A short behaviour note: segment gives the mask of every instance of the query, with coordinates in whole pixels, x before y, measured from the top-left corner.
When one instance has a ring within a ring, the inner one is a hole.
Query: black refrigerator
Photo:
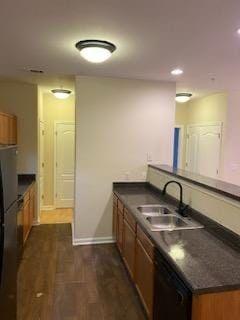
[[[17,178],[16,165],[17,151],[16,147],[0,147],[0,320],[16,320],[17,316],[16,317],[17,273],[17,213],[18,209],[17,196]]]

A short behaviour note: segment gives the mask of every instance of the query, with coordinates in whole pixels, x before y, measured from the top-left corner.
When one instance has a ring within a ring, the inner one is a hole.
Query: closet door
[[[220,159],[221,146],[222,132],[222,126],[211,124],[207,125],[192,125],[188,126],[187,131],[187,143],[186,166],[186,170],[206,176],[214,178],[217,178],[219,173]]]
[[[198,146],[199,132],[199,128],[195,126],[193,127],[189,126],[187,129],[187,139],[186,158],[186,170],[197,173],[198,171]]]

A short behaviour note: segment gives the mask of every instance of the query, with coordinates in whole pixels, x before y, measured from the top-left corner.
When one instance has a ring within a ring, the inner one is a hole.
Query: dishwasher
[[[154,303],[153,320],[159,320],[163,319],[166,320],[191,320],[191,314],[192,296],[191,292],[184,283],[161,255],[160,253],[156,252],[155,255],[155,271],[154,294]]]

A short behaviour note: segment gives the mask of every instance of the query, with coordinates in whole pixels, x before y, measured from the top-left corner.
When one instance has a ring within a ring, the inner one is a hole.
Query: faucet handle
[[[189,207],[189,205],[186,205],[182,207],[181,212],[182,216],[186,217],[187,215],[187,213],[186,212]]]
[[[186,211],[189,207],[189,205],[183,205],[182,203],[181,207],[180,207],[175,211],[177,212],[184,217],[187,217],[187,215]]]

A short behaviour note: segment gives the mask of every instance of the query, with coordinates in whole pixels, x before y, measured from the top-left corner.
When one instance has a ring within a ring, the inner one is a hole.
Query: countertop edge
[[[232,199],[238,201],[240,201],[240,193],[239,195],[233,194],[227,191],[220,189],[216,187],[211,186],[205,183],[198,181],[195,180],[185,176],[177,172],[177,168],[174,173],[174,169],[171,167],[168,168],[172,168],[172,171],[171,171],[166,168],[161,167],[161,165],[155,165],[149,164],[148,167],[165,173],[178,178],[186,181],[190,183],[194,184],[198,186],[214,192]],[[226,182],[226,184],[231,185],[231,184]],[[217,180],[213,179],[213,180],[217,181],[221,181],[219,180]]]

